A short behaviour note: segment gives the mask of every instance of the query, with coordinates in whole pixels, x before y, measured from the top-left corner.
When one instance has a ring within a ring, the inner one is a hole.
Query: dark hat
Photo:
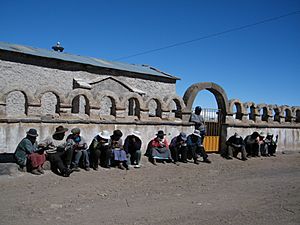
[[[28,129],[30,130],[26,132],[28,136],[37,137],[38,136],[37,131],[36,129],[30,128],[32,129]]]
[[[66,133],[64,132],[68,131],[68,128],[64,128],[63,126],[58,126],[56,129],[55,133],[54,134]]]
[[[198,106],[194,109],[196,110],[200,110],[201,112],[202,108],[199,106]]]
[[[123,135],[123,133],[119,130],[114,130],[113,132],[113,136],[122,137]]]
[[[73,128],[71,131],[72,134],[80,134],[80,128]]]
[[[180,134],[180,138],[184,141],[188,140],[187,139],[187,137],[186,133],[182,132]]]
[[[156,135],[159,136],[165,136],[166,135],[163,130],[159,130]]]

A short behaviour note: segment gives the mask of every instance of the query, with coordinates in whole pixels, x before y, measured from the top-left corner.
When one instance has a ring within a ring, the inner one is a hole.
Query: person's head
[[[251,136],[252,139],[257,139],[255,138],[259,137],[259,133],[255,131],[255,132],[252,133]]]
[[[236,131],[234,134],[235,138],[240,138],[240,136]]]
[[[57,128],[56,126],[55,134],[54,132],[53,137],[57,140],[62,140],[64,138],[66,130],[67,132],[68,130],[68,128],[64,128],[63,126],[58,126]]]
[[[182,132],[179,134],[179,136],[180,140],[184,142],[187,140],[187,136],[186,133]]]
[[[103,130],[103,131],[99,133],[99,136],[101,139],[108,140],[106,141],[110,140],[110,135],[109,131],[105,130]]]
[[[73,140],[77,143],[79,143],[81,140],[80,133],[80,129],[78,128],[73,128],[71,131],[71,132],[73,136]]]
[[[195,137],[200,137],[201,139],[201,135],[199,130],[193,130],[195,131],[191,134]]]
[[[26,133],[27,134],[26,137],[31,140],[34,141],[35,141],[38,135],[37,130],[33,128],[29,129]]]
[[[140,132],[135,130],[135,132],[134,130],[131,134],[132,138],[137,138],[141,140],[141,133]]]
[[[160,140],[164,139],[165,134],[166,135],[163,130],[159,130],[156,135],[159,140],[160,138]]]
[[[195,109],[195,113],[196,115],[200,115],[200,114],[202,110],[203,109],[199,106],[198,105]]]
[[[119,130],[114,130],[113,133],[113,139],[117,141],[123,136],[123,133]]]

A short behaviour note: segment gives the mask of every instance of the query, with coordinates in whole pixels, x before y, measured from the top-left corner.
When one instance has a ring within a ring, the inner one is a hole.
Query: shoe
[[[69,177],[70,175],[73,171],[72,169],[66,168],[65,169],[62,174],[63,177]]]
[[[100,169],[97,167],[93,167],[94,170],[97,171]]]
[[[211,161],[210,160],[206,158],[206,159],[203,160],[203,162],[207,163],[211,163]]]
[[[71,169],[76,172],[80,172],[80,168],[77,166],[75,166]]]
[[[125,167],[121,164],[119,164],[118,167],[119,169],[124,170],[125,170]]]
[[[199,162],[196,160],[194,160],[194,164],[199,165]]]
[[[156,161],[157,160],[153,158],[152,162],[154,166],[155,165],[156,166],[157,165]]]
[[[38,173],[39,172],[42,174],[44,174],[44,171],[42,167],[38,167],[37,171],[38,169]]]
[[[134,165],[134,168],[138,168],[142,167],[138,164],[139,165]]]
[[[246,161],[248,159],[246,158],[242,158],[242,161]]]
[[[27,172],[27,170],[25,166],[23,167],[18,167],[18,170],[21,172]]]
[[[188,163],[188,161],[187,160],[183,160],[182,163]]]
[[[228,160],[232,160],[233,158],[229,156],[227,156],[226,159]]]
[[[86,167],[85,169],[86,171],[90,171],[90,167]]]
[[[41,175],[41,174],[37,169],[33,169],[31,172],[32,174],[37,175]]]

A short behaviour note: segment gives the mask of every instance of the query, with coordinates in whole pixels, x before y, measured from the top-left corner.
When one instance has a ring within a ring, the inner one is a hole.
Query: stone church
[[[275,133],[279,135],[279,150],[287,150],[296,151],[300,149],[300,107],[281,106],[264,104],[256,104],[252,102],[243,103],[236,99],[227,100],[226,92],[218,85],[210,82],[194,84],[187,89],[183,97],[176,95],[176,82],[179,78],[148,65],[136,65],[110,61],[49,50],[1,42],[0,43],[0,153],[9,153],[14,152],[16,146],[30,128],[37,128],[40,140],[51,134],[59,124],[71,129],[78,126],[82,131],[82,135],[89,141],[102,130],[107,130],[111,132],[116,129],[121,129],[125,136],[129,134],[134,130],[138,130],[143,134],[142,138],[144,151],[147,143],[161,129],[165,131],[169,140],[183,131],[190,134],[193,130],[193,124],[189,122],[193,104],[198,91],[207,90],[214,94],[219,109],[218,116],[218,133],[214,134],[217,138],[217,151],[224,147],[224,141],[236,131],[245,136],[256,130]]]

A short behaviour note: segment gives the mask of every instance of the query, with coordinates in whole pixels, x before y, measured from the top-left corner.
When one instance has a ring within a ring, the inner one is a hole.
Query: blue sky
[[[243,102],[252,101],[258,104],[262,103],[295,106],[300,106],[300,99],[299,95],[300,81],[300,13],[244,29],[170,48],[133,57],[123,58],[139,53],[199,38],[216,33],[239,27],[300,10],[300,0],[167,0],[111,0],[107,1],[97,0],[74,1],[6,0],[2,0],[0,18],[0,41],[49,49],[59,40],[67,53],[94,57],[110,60],[136,64],[147,64],[183,79],[177,82],[177,94],[181,97],[190,85],[200,82],[215,82],[225,90],[229,99],[237,98]],[[206,107],[217,107],[213,96],[208,90],[199,93],[194,104]]]

